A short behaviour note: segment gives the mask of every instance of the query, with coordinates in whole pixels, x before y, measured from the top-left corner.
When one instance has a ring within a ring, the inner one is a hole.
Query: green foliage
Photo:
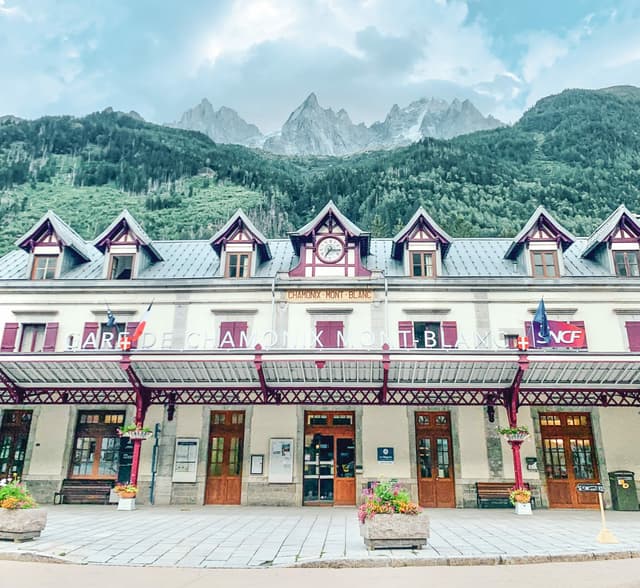
[[[21,482],[15,477],[4,485],[0,485],[0,508],[11,509],[9,510],[35,508],[37,505],[28,490],[25,484]]]
[[[0,247],[1,254],[50,207],[86,238],[93,238],[126,206],[154,239],[199,239],[208,237],[241,206],[268,236],[279,236],[304,223],[332,197],[347,216],[376,236],[392,236],[421,204],[454,237],[515,235],[539,203],[545,205],[570,231],[586,236],[621,202],[634,211],[640,207],[640,90],[629,86],[598,91],[572,90],[541,100],[512,127],[471,134],[448,141],[427,139],[409,147],[342,158],[288,158],[232,145],[217,145],[200,133],[153,125],[119,113],[101,112],[83,118],[53,117],[0,125]]]

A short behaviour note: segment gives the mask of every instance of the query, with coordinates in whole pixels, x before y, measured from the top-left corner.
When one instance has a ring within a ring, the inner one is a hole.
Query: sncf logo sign
[[[583,326],[560,321],[556,321],[548,320],[549,334],[548,339],[541,336],[539,323],[527,323],[527,332],[533,332],[532,342],[533,340],[533,348],[555,347],[568,348],[582,348],[586,347],[586,333]]]

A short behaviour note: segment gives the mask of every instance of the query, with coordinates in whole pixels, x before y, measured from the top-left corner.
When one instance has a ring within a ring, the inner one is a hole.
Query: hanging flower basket
[[[514,442],[521,442],[525,440],[529,437],[529,433],[511,433],[505,435],[507,441]]]
[[[517,427],[498,428],[498,432],[502,435],[504,435],[507,441],[514,442],[521,442],[527,439],[530,435],[527,426],[519,426]]]
[[[135,425],[131,424],[132,425],[127,425],[119,429],[118,430],[119,435],[123,437],[128,437],[133,440],[139,439],[140,440],[145,440],[150,438],[153,434],[152,430],[146,427],[140,428],[136,427]]]

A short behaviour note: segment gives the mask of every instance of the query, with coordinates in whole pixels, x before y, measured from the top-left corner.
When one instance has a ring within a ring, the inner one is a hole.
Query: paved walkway
[[[601,545],[596,540],[600,524],[598,511],[580,511],[538,510],[530,517],[514,515],[510,509],[430,510],[432,533],[426,548],[421,550],[367,550],[361,540],[355,508],[195,507],[142,507],[132,512],[117,511],[115,506],[57,506],[48,508],[49,518],[46,529],[38,540],[22,543],[0,542],[0,559],[9,557],[10,552],[36,552],[64,558],[73,562],[136,566],[220,567],[260,567],[306,565],[421,565],[473,563],[517,563],[529,561],[549,561],[556,558],[591,559],[610,553],[612,557],[628,557],[631,551],[640,558],[640,512],[608,512],[608,526],[621,542],[614,545]]]

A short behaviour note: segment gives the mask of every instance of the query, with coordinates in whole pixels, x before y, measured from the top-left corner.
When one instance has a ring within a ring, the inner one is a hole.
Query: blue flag
[[[550,342],[550,331],[544,301],[545,300],[541,299],[533,319],[533,323],[538,323],[537,335],[541,342],[548,343]]]
[[[107,319],[106,326],[110,328],[116,326],[116,318],[110,308],[107,311]]]

